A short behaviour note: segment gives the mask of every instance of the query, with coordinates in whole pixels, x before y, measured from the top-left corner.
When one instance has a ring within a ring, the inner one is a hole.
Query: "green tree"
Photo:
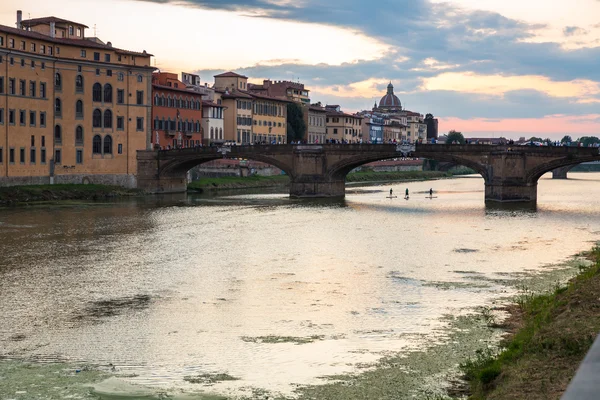
[[[446,144],[451,144],[454,142],[456,142],[460,144],[465,144],[465,139],[462,133],[454,130],[452,130],[447,134]]]
[[[580,138],[579,137],[578,141],[581,142],[584,147],[598,143],[600,143],[600,139],[599,138],[594,136],[590,136],[590,137],[585,136]]]
[[[304,115],[301,106],[296,103],[288,103],[287,108],[287,140],[289,144],[292,141],[304,140],[306,135],[306,124],[304,120]]]
[[[543,142],[543,139],[539,137],[532,137],[527,141],[532,142]]]
[[[573,142],[573,141],[571,137],[572,136],[566,135],[561,139],[560,143],[561,142],[563,144]]]

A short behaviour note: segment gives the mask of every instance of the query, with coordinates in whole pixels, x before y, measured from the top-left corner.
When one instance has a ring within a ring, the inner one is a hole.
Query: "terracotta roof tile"
[[[50,22],[70,24],[82,26],[86,28],[90,28],[89,27],[81,23],[76,22],[63,19],[52,16],[48,17],[37,18],[24,20],[23,20],[21,25],[28,26],[34,26],[42,24],[49,24]]]
[[[247,79],[247,77],[230,71],[230,72],[223,73],[218,75],[213,76],[215,77],[237,77]]]

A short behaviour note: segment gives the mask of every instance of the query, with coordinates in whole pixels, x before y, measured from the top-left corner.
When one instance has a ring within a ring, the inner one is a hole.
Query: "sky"
[[[440,133],[455,129],[470,137],[547,137],[558,139],[567,134],[574,137],[600,135],[600,0],[394,0],[55,0],[51,2],[36,0],[2,0],[0,24],[14,26],[16,10],[21,8],[25,19],[54,15],[89,25],[86,36],[96,36],[120,48],[153,53],[155,66],[165,72],[198,72],[203,82],[213,83],[213,75],[230,70],[249,76],[251,82],[260,83],[264,79],[301,81],[310,91],[312,101],[340,105],[347,113],[369,108],[383,96],[390,81],[405,108],[422,114],[431,113],[439,119]]]

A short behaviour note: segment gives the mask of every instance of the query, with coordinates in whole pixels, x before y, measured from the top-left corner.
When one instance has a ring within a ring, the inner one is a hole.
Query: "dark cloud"
[[[584,35],[588,33],[588,31],[582,28],[575,26],[568,26],[563,29],[563,34],[568,37],[571,36],[577,36]]]

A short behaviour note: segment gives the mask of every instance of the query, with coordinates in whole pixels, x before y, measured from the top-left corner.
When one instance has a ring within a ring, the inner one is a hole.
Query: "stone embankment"
[[[70,184],[60,184],[56,185],[42,185],[22,186],[0,187],[0,206],[51,202],[69,200],[102,200],[125,196],[133,196],[143,194],[142,191],[135,189],[127,189],[117,186]]]

